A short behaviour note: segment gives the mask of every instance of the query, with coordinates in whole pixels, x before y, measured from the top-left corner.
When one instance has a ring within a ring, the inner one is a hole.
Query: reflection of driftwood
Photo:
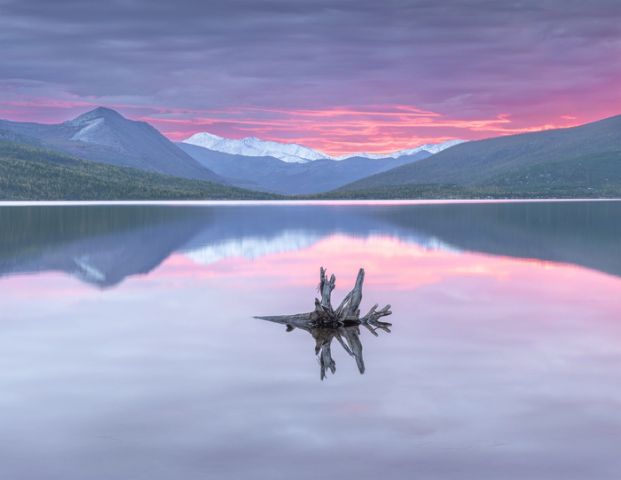
[[[355,286],[345,297],[335,310],[331,305],[331,294],[335,287],[335,276],[331,275],[328,279],[326,270],[322,267],[320,271],[320,278],[319,291],[322,300],[315,298],[315,308],[312,312],[290,315],[259,317],[255,318],[266,320],[285,325],[288,331],[298,328],[309,332],[315,340],[315,352],[319,359],[321,375],[321,379],[325,378],[326,371],[335,372],[336,366],[331,354],[331,342],[335,337],[346,352],[355,358],[360,373],[364,373],[365,367],[362,355],[362,344],[359,337],[360,333],[359,325],[364,325],[374,336],[378,335],[376,330],[380,329],[389,333],[391,324],[379,321],[380,317],[391,315],[390,304],[379,310],[377,304],[372,307],[367,314],[361,317],[359,308],[362,298],[362,290],[365,273],[363,268],[359,270]]]

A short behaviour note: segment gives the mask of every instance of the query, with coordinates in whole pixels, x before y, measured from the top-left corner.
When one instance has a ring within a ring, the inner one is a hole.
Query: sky
[[[99,105],[115,108],[129,118],[148,121],[173,140],[180,140],[202,130],[232,138],[252,136],[270,140],[300,143],[332,154],[390,151],[457,138],[472,139],[576,125],[621,113],[621,2],[614,0],[435,1],[431,0],[243,0],[211,1],[111,0],[0,0],[0,119],[59,123]]]

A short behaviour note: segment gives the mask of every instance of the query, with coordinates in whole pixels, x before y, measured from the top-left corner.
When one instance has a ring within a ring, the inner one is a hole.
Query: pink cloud
[[[174,141],[182,140],[195,133],[204,131],[231,138],[254,136],[269,140],[302,144],[335,155],[340,155],[364,151],[379,153],[414,147],[427,143],[438,143],[457,138],[469,140],[573,126],[599,118],[596,112],[581,118],[567,113],[565,105],[562,112],[550,111],[546,117],[518,118],[504,111],[489,117],[467,118],[402,104],[357,106],[337,106],[326,108],[263,108],[251,106],[237,106],[226,109],[207,110],[144,105],[128,103],[105,103],[109,107],[118,109],[130,118],[149,122]],[[29,121],[60,122],[100,104],[97,99],[53,99],[38,97],[0,101],[0,114],[16,120]]]

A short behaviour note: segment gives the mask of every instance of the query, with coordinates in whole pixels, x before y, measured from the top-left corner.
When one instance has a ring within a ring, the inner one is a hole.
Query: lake
[[[621,202],[388,202],[380,203],[1,206],[0,217],[0,471],[7,480],[312,479],[327,477],[346,479],[598,480],[619,478],[621,430]],[[306,312],[313,310],[321,265],[337,276],[333,298],[337,303],[353,286],[359,267],[366,269],[362,313],[376,303],[392,305],[391,331],[359,329],[363,366],[335,341],[331,347],[336,369],[322,380],[312,334],[252,317]]]

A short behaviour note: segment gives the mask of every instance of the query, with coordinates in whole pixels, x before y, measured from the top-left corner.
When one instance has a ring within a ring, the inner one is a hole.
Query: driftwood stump
[[[359,337],[361,325],[368,329],[373,335],[378,336],[377,329],[390,333],[390,323],[379,321],[381,317],[391,315],[390,304],[379,310],[378,305],[374,305],[365,316],[360,317],[360,305],[362,298],[362,291],[365,274],[364,269],[359,270],[354,288],[348,293],[335,310],[331,304],[331,294],[335,287],[336,279],[333,274],[328,278],[326,270],[321,266],[320,271],[320,281],[318,289],[322,299],[315,298],[315,306],[313,311],[299,314],[276,316],[261,316],[255,318],[269,321],[285,325],[288,332],[296,328],[309,332],[315,340],[315,352],[319,359],[321,380],[325,378],[327,369],[335,374],[336,366],[331,354],[331,342],[335,337],[347,353],[355,358],[360,373],[364,373],[365,368],[362,353],[362,344]]]

